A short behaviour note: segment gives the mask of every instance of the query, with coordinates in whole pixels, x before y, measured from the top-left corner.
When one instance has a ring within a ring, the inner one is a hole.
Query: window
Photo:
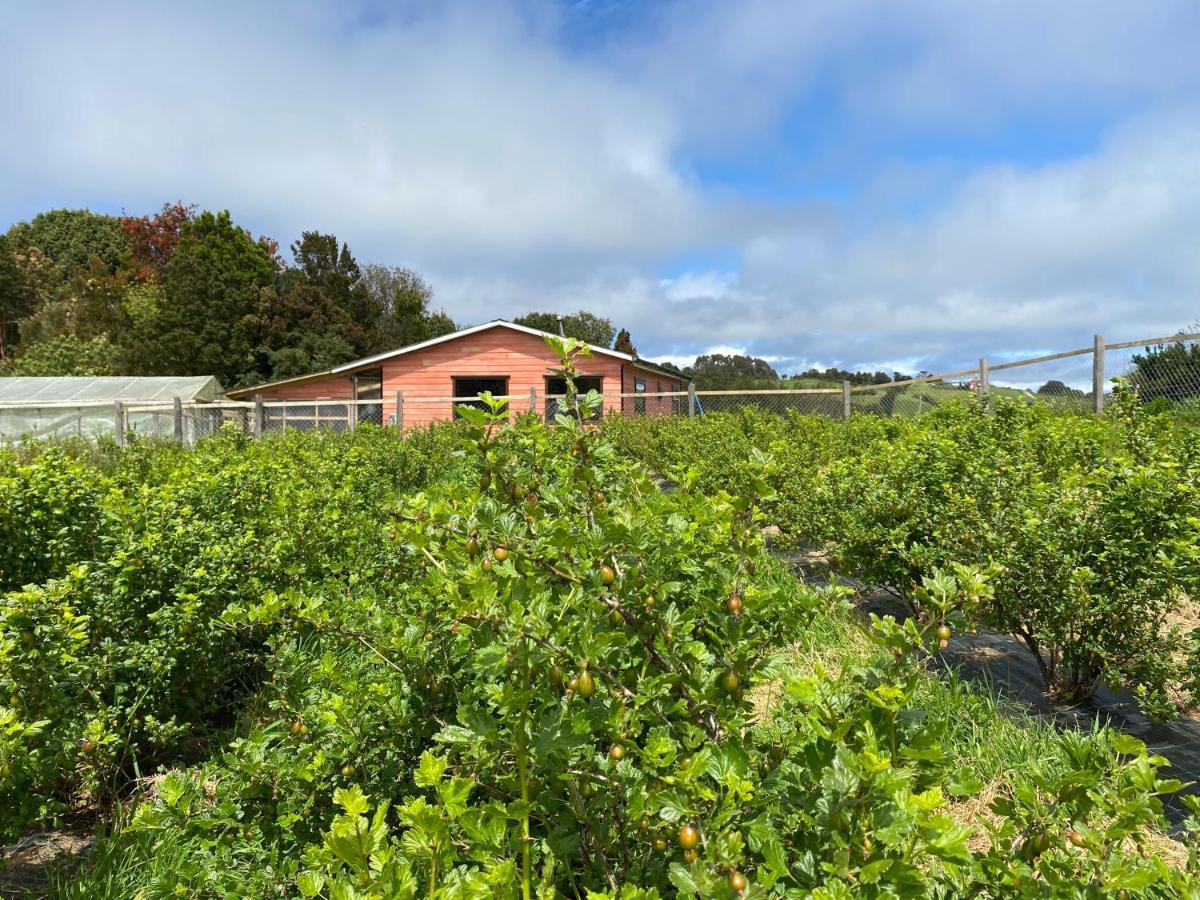
[[[470,377],[456,377],[452,379],[453,389],[453,397],[458,398],[471,398],[488,391],[494,396],[508,396],[509,376],[472,376]],[[454,418],[460,417],[457,411],[458,405],[473,406],[479,408],[484,408],[481,400],[463,400],[456,401],[455,406]]]
[[[646,409],[646,398],[643,396],[636,396],[634,402],[634,415],[645,415]],[[634,385],[634,393],[644,395],[646,391],[646,384],[645,379],[635,378]]]
[[[546,421],[553,421],[554,416],[558,413],[561,400],[556,398],[566,394],[566,381],[561,378],[546,377],[545,382],[546,398],[545,409]],[[599,376],[578,376],[575,380],[576,389],[581,394],[585,394],[592,389],[603,394],[603,378]],[[589,421],[597,421],[603,416],[603,404],[590,418]]]
[[[377,368],[356,373],[352,378],[354,399],[360,401],[382,401],[383,393],[383,377],[382,368]],[[376,403],[361,403],[357,405],[356,414],[358,423],[371,423],[379,425],[383,425],[382,410],[382,402]]]

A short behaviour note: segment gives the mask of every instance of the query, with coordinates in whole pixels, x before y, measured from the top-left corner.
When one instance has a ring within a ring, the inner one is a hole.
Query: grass
[[[178,833],[167,830],[162,832],[122,833],[120,840],[107,839],[103,834],[98,838],[95,852],[80,865],[64,865],[50,870],[45,896],[70,900],[122,900],[139,896],[147,883],[151,881],[150,873],[161,875],[179,871],[186,863],[188,855]]]

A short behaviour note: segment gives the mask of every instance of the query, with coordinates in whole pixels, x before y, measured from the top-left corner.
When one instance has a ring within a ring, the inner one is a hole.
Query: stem
[[[531,900],[531,875],[528,774],[525,742],[528,711],[529,672],[527,664],[525,670],[525,696],[518,725],[516,748],[522,805],[521,827],[522,831],[522,900]]]

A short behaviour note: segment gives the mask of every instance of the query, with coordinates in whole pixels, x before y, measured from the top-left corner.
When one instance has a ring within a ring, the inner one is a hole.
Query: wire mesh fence
[[[911,417],[946,404],[968,402],[973,398],[1015,398],[1081,413],[1102,411],[1119,378],[1135,389],[1142,402],[1200,420],[1200,332],[1107,345],[1097,337],[1092,346],[1032,358],[980,363],[968,369],[880,384],[790,389],[611,393],[602,396],[594,418],[610,415],[645,417],[710,415],[751,409],[780,414],[790,412],[839,418],[862,414],[890,417]],[[459,405],[481,405],[479,396],[408,397],[398,392],[372,399],[155,400],[141,403],[71,401],[60,403],[38,400],[0,402],[0,441],[50,437],[113,438],[122,443],[128,438],[176,440],[190,444],[228,428],[256,437],[292,431],[351,432],[361,426],[413,428],[456,418]],[[565,408],[565,395],[541,393],[535,388],[503,398],[509,415],[531,414],[551,423]]]

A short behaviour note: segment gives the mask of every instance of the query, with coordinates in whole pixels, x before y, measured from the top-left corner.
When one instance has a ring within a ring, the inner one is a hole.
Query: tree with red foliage
[[[153,216],[123,216],[120,221],[130,247],[128,264],[133,278],[145,282],[160,282],[162,275],[179,240],[183,226],[193,218],[196,206],[177,202],[164,204],[162,210]]]

